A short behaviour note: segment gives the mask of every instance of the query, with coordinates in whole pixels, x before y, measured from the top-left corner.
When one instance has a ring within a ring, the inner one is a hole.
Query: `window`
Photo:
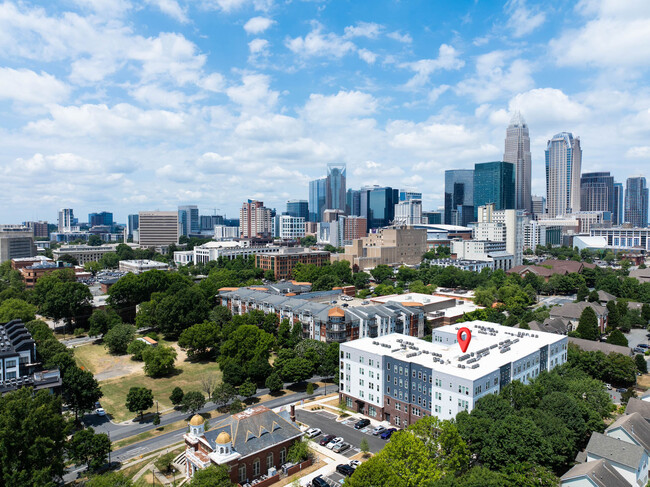
[[[395,423],[397,426],[401,426],[400,425],[401,420],[399,416],[396,416],[395,419]]]
[[[273,463],[273,454],[271,451],[267,456],[266,460],[266,464],[267,470],[272,468],[274,466]]]
[[[364,362],[364,358],[365,357],[361,356],[359,358],[359,363],[363,364]]]
[[[390,384],[391,379],[389,373],[387,376],[387,382],[389,382]]]
[[[373,394],[369,394],[369,401],[374,401],[374,397]]]
[[[15,379],[16,377],[16,372],[7,372],[6,375],[6,379]]]
[[[402,366],[400,366],[399,369],[399,374],[402,375],[404,371]]]
[[[416,376],[416,372],[414,369],[412,372],[412,377],[415,378]]]
[[[282,448],[280,451],[280,464],[283,465],[286,461],[286,448]]]
[[[376,417],[377,415],[377,414],[376,410],[374,406],[369,406],[369,415],[372,417]]]
[[[368,365],[372,367],[374,363],[373,359],[369,359],[368,364]]]
[[[363,379],[359,379],[359,384],[362,388],[364,385],[364,381]]]
[[[238,471],[239,483],[245,483],[246,481],[246,466],[247,465],[244,464],[240,465]]]
[[[360,375],[365,375],[365,371],[364,368],[359,368]]]
[[[395,404],[395,408],[397,411],[401,411],[401,404],[397,402]]]
[[[391,368],[390,362],[387,362],[387,370],[390,370]]]
[[[390,388],[388,385],[386,389],[387,394],[390,394]]]
[[[396,365],[394,365],[394,373],[398,373],[398,366]]]
[[[13,360],[7,360],[5,363],[5,368],[12,368],[16,366],[16,361],[15,359]]]
[[[414,395],[412,395],[412,401],[410,402],[414,403],[416,400],[416,396]]]
[[[256,477],[260,475],[260,461],[261,460],[257,459],[253,462],[253,477]]]
[[[418,379],[421,379],[422,377],[422,373],[420,372],[418,372]]]
[[[364,391],[359,391],[359,394],[361,398],[364,398]]]
[[[348,408],[352,408],[353,406],[353,402],[352,398],[348,397],[346,399],[346,405]]]

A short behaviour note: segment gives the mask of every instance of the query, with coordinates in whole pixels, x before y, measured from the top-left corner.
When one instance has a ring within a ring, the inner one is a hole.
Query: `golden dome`
[[[217,436],[216,440],[216,444],[221,444],[221,445],[230,443],[231,441],[231,437],[227,432],[223,431]]]
[[[198,414],[197,414],[193,416],[190,421],[190,425],[195,426],[199,426],[203,424],[204,422],[204,420],[202,416]]]

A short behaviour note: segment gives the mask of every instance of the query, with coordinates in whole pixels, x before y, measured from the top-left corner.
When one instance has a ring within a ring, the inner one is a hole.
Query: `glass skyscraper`
[[[422,200],[422,193],[403,189],[399,191],[399,200],[400,202],[404,201],[417,200]]]
[[[477,217],[478,207],[490,203],[494,203],[494,210],[515,209],[515,165],[511,163],[502,161],[475,164],[474,173],[474,216]]]
[[[351,189],[347,190],[346,203],[346,214],[350,216],[361,216],[361,206],[360,202],[361,190],[356,190]]]
[[[646,183],[645,177],[639,176],[627,179],[625,195],[625,212],[624,219],[626,223],[630,223],[634,227],[648,227],[648,214],[649,192]]]
[[[580,182],[580,207],[581,211],[605,211],[613,213],[614,207],[614,179],[609,172],[593,172],[582,174]]]
[[[198,206],[193,205],[178,206],[178,219],[181,232],[179,233],[186,236],[191,234],[190,233],[200,233],[200,223]]]
[[[474,220],[474,170],[470,169],[449,170],[445,171],[444,221],[444,224],[466,226]]]
[[[531,209],[531,163],[530,140],[528,127],[520,112],[517,111],[512,118],[508,127],[505,142],[504,156],[503,161],[514,164],[515,174],[515,209],[523,209],[530,213]]]
[[[326,189],[326,198],[325,209],[336,209],[346,212],[346,164],[328,164],[327,168]]]
[[[612,221],[613,225],[619,225],[623,224],[624,220],[624,189],[622,183],[615,182],[613,186],[614,196],[613,200]]]
[[[325,178],[310,181],[309,190],[309,221],[314,222],[319,222],[322,220],[323,212],[325,208],[327,188],[327,179]]]
[[[572,134],[567,132],[561,132],[548,141],[545,153],[547,201],[547,210],[549,217],[563,216],[567,214],[580,211],[580,190],[581,158],[582,154],[579,137],[575,139]]]
[[[395,214],[395,204],[399,202],[399,190],[387,187],[372,186],[374,187],[366,187],[361,189],[360,202],[360,216],[367,218],[367,225],[369,229],[374,229],[391,225],[394,220]]]
[[[309,216],[308,201],[304,200],[289,200],[286,204],[286,213],[291,216],[296,217],[303,217],[307,221],[309,220]]]

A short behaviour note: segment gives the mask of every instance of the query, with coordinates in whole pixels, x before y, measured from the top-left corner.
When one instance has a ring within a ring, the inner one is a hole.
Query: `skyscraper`
[[[134,239],[136,234],[134,232],[139,229],[139,214],[130,214],[127,218],[127,238]]]
[[[634,227],[648,227],[648,216],[649,194],[645,177],[640,176],[636,177],[627,178],[625,196],[625,212],[624,219],[626,223],[630,223]]]
[[[613,205],[612,216],[612,225],[621,225],[624,221],[624,191],[622,183],[615,182],[613,187],[614,193]]]
[[[304,200],[289,200],[286,204],[286,213],[291,216],[296,217],[300,217],[304,218],[304,221],[308,221],[309,217],[308,201]]]
[[[346,199],[346,214],[352,216],[360,216],[360,198],[361,192],[358,190],[348,189]]]
[[[263,202],[254,200],[250,200],[244,202],[240,211],[240,238],[260,238],[269,237],[273,235],[272,212],[270,209],[264,207]]]
[[[495,162],[479,163],[475,165],[474,174],[474,198],[473,203],[474,207],[475,217],[479,206],[483,206],[487,204],[493,203],[495,210],[515,209],[515,164],[502,161]]]
[[[399,200],[399,190],[388,187],[373,186],[362,188],[360,197],[361,205],[361,216],[367,218],[368,228],[373,229],[388,226],[393,222],[395,215],[395,205]]]
[[[327,186],[327,179],[325,178],[310,181],[309,190],[309,221],[313,222],[317,222],[321,221],[326,202]]]
[[[186,236],[192,233],[200,233],[200,226],[199,211],[197,205],[185,205],[178,207],[179,219],[181,234]]]
[[[346,164],[328,164],[327,168],[326,189],[326,196],[325,209],[338,209],[344,212],[346,211]]]
[[[520,112],[518,110],[513,116],[507,129],[503,161],[514,164],[515,174],[515,208],[525,210],[531,213],[531,163],[530,140],[528,127]]]
[[[113,226],[113,213],[111,212],[102,211],[97,213],[90,213],[88,216],[88,223],[90,227],[101,225],[109,226]]]
[[[539,217],[543,215],[546,211],[546,197],[533,195],[531,198],[531,212],[535,217]]]
[[[581,211],[604,211],[613,212],[614,202],[614,179],[609,172],[593,172],[582,174],[580,181],[580,205]]]
[[[405,189],[401,189],[399,192],[399,201],[408,201],[414,199],[418,200],[422,200],[422,194],[423,193]]]
[[[70,232],[72,227],[76,225],[76,218],[75,220],[73,209],[69,208],[64,208],[59,210],[58,223],[58,232]]]
[[[397,202],[395,205],[395,213],[394,220],[395,224],[400,224],[409,226],[422,224],[422,201],[418,199],[410,199]]]
[[[445,171],[444,223],[449,225],[454,224],[465,226],[474,220],[474,170],[470,169],[449,170]]]
[[[139,233],[139,245],[146,247],[164,246],[174,244],[178,244],[179,232],[178,211],[146,211],[138,213]]]
[[[547,201],[547,211],[550,218],[580,211],[580,188],[581,158],[582,154],[579,137],[575,139],[572,134],[567,132],[561,132],[548,141],[545,153]]]

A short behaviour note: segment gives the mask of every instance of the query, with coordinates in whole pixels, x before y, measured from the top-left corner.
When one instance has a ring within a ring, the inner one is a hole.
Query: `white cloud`
[[[182,105],[187,102],[187,96],[183,93],[179,91],[169,91],[161,88],[155,85],[143,85],[131,90],[130,93],[136,100],[143,102],[153,107],[178,108]]]
[[[574,122],[583,121],[589,116],[590,110],[578,102],[572,99],[561,90],[550,88],[537,88],[523,93],[517,94],[509,103],[510,112],[520,110],[524,115],[528,123],[545,124],[560,124],[566,122]]]
[[[340,91],[335,95],[327,96],[320,94],[311,94],[307,103],[306,103],[304,111],[307,118],[316,122],[326,120],[342,120],[346,118],[353,118],[367,116],[377,111],[378,105],[377,100],[370,95],[359,91]]]
[[[221,10],[227,13],[252,5],[255,10],[262,11],[269,11],[273,5],[273,0],[201,0],[201,6],[206,9],[216,9]]]
[[[350,52],[355,50],[356,46],[351,42],[333,33],[322,34],[323,26],[317,22],[312,22],[312,31],[304,37],[288,38],[285,42],[286,46],[293,52],[302,57],[322,56],[339,58]]]
[[[186,10],[180,6],[176,0],[146,0],[147,3],[155,6],[167,15],[182,23],[189,23],[189,18],[187,17]]]
[[[477,102],[481,103],[528,89],[533,86],[534,82],[531,75],[532,67],[529,61],[522,59],[514,59],[508,66],[507,61],[516,53],[498,50],[479,56],[476,61],[476,75],[459,82],[455,89],[458,94],[464,95],[468,94],[474,98]]]
[[[631,158],[650,159],[650,146],[637,146],[629,148],[626,153],[626,157]]]
[[[197,86],[198,86],[205,90],[213,92],[219,92],[224,91],[225,85],[225,81],[223,76],[219,73],[211,73],[210,75],[204,76],[197,82]]]
[[[401,64],[401,67],[405,67],[410,69],[416,73],[405,85],[408,89],[418,88],[428,83],[431,74],[438,70],[457,70],[464,66],[464,61],[458,58],[458,51],[452,46],[443,43],[439,48],[439,53],[437,59],[424,59],[414,62]]]
[[[402,43],[406,43],[409,44],[413,42],[413,40],[409,33],[402,34],[398,31],[394,31],[387,34],[387,37]]]
[[[510,15],[506,25],[513,31],[513,36],[517,38],[522,37],[534,31],[544,23],[546,18],[545,13],[539,8],[529,9],[526,4],[526,0],[509,0],[505,6],[505,11]]]
[[[251,54],[258,54],[264,51],[268,48],[269,44],[268,40],[259,38],[254,39],[248,43],[249,49]]]
[[[0,99],[8,99],[27,103],[38,104],[56,103],[65,100],[71,91],[67,85],[48,73],[42,72],[39,74],[27,69],[0,68]]]
[[[19,158],[15,162],[15,166],[21,170],[30,173],[44,173],[50,170],[69,173],[86,172],[91,172],[97,169],[99,165],[97,161],[92,161],[73,153],[63,153],[44,156],[43,154],[37,153],[30,158],[26,159]]]
[[[242,85],[229,87],[226,91],[229,98],[234,102],[241,106],[244,111],[263,111],[272,108],[277,104],[278,98],[278,92],[270,89],[269,76],[260,74],[247,74],[242,77]]]
[[[359,57],[367,63],[369,64],[373,64],[376,60],[377,59],[377,55],[373,52],[367,49],[359,49],[358,52]]]
[[[346,37],[350,38],[357,37],[364,37],[368,38],[373,39],[377,38],[382,31],[384,26],[375,23],[361,22],[357,22],[356,26],[349,26],[345,27],[344,31]]]
[[[268,29],[271,25],[275,23],[273,20],[266,17],[262,17],[258,16],[250,19],[244,25],[244,30],[249,34],[258,34],[262,33]]]

